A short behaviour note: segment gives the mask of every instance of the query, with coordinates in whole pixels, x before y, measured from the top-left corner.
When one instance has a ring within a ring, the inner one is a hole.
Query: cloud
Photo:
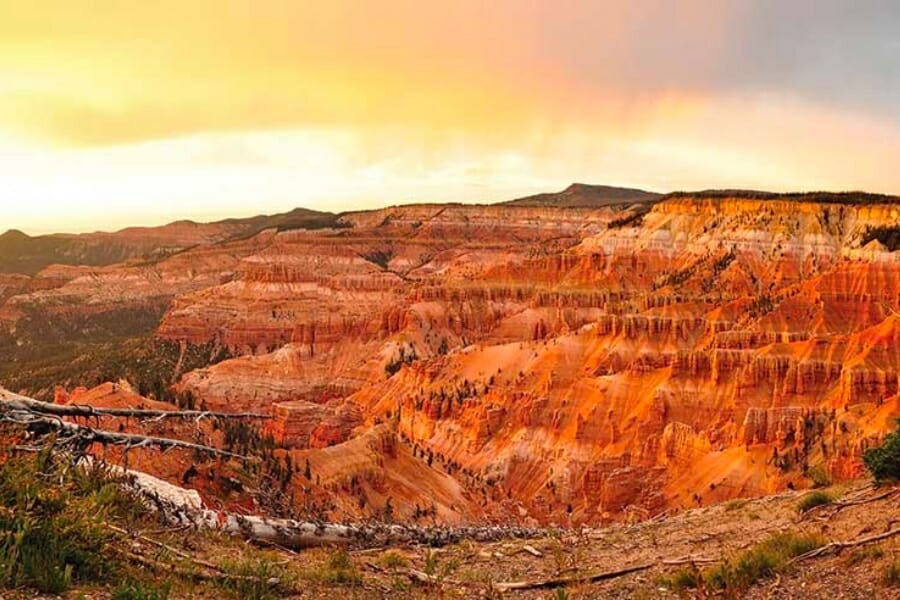
[[[9,0],[0,10],[0,72],[8,82],[25,81],[18,95],[0,99],[0,118],[32,133],[70,144],[98,145],[208,131],[248,130],[321,124],[405,123],[414,128],[455,128],[475,132],[495,128],[514,130],[541,122],[554,123],[576,116],[594,126],[641,120],[640,107],[652,105],[660,94],[720,96],[736,93],[781,93],[846,111],[875,110],[892,120],[900,117],[895,99],[900,91],[900,42],[895,34],[900,24],[900,5],[890,2],[794,1],[662,1],[604,2],[596,0],[461,2],[442,5],[401,0],[313,3],[284,1],[252,2],[101,2]]]
[[[0,5],[0,140],[12,149],[1,155],[0,185],[36,205],[35,220],[50,214],[92,214],[88,223],[126,209],[165,218],[229,213],[251,203],[254,211],[300,204],[341,209],[418,199],[480,201],[563,187],[573,180],[663,189],[703,187],[860,188],[890,192],[900,189],[895,167],[900,151],[900,36],[900,5],[893,2],[820,0],[699,1],[504,0],[439,3],[408,0],[299,2],[293,0],[237,1],[7,0]],[[122,208],[123,197],[144,208]]]

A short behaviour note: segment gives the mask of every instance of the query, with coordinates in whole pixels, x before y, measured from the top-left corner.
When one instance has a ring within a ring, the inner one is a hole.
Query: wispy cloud
[[[788,188],[835,187],[898,191],[900,176],[892,166],[900,156],[900,40],[900,4],[872,0],[851,3],[834,0],[685,2],[568,0],[431,3],[395,0],[372,2],[220,1],[6,0],[0,12],[0,187],[60,212],[70,203],[93,219],[108,218],[113,201],[120,219],[174,217],[189,209],[206,214],[296,203],[341,208],[416,199],[485,200],[576,180],[639,185],[658,189],[723,186]],[[25,212],[5,209],[4,220],[25,221]]]

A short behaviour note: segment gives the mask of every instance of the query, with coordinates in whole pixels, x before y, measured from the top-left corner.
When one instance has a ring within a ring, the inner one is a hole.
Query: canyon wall
[[[660,202],[595,208],[519,206],[416,205],[345,214],[329,229],[262,232],[245,240],[207,244],[148,265],[43,271],[31,279],[5,278],[0,316],[10,324],[37,307],[64,315],[157,301],[166,310],[155,334],[167,340],[225,345],[239,356],[183,375],[174,387],[217,409],[271,411],[275,417],[269,431],[297,465],[309,460],[323,480],[310,485],[323,495],[358,497],[358,502],[340,502],[341,510],[360,517],[390,501],[400,517],[420,514],[438,496],[440,517],[449,520],[516,520],[565,523],[648,517],[666,510],[862,475],[860,453],[881,440],[900,411],[900,256],[871,239],[872,230],[899,225],[900,204],[888,198],[871,205],[831,198],[760,198],[719,193],[663,197]],[[429,482],[419,490],[411,478]]]

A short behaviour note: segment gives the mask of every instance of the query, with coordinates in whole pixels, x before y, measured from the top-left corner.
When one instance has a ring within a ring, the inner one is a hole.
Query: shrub
[[[900,562],[895,561],[887,566],[882,576],[882,583],[888,587],[896,587],[900,586]]]
[[[824,542],[821,537],[791,533],[780,533],[769,537],[737,557],[722,564],[704,574],[704,578],[712,587],[734,593],[745,590],[760,580],[772,576],[786,567],[790,560],[822,546]]]
[[[867,469],[877,482],[894,481],[900,480],[900,428],[886,437],[882,446],[867,450],[863,455],[863,461]],[[896,423],[900,426],[900,418]]]
[[[238,577],[234,579],[223,579],[217,582],[221,589],[237,598],[251,600],[274,600],[281,597],[279,589],[288,583],[289,575],[278,563],[264,556],[251,556],[223,564],[225,572]]]
[[[803,496],[796,507],[799,513],[804,513],[815,507],[832,503],[834,499],[830,494],[820,491],[814,491]]]
[[[407,558],[398,552],[392,550],[382,556],[379,561],[382,566],[387,569],[395,569],[407,567],[408,563]]]
[[[689,589],[694,589],[699,587],[701,577],[699,572],[695,569],[684,568],[679,570],[668,576],[661,579],[659,583],[664,587],[679,592]]]
[[[116,535],[105,525],[108,520],[137,512],[139,502],[126,494],[105,473],[95,470],[86,473],[79,469],[66,469],[56,463],[48,450],[33,457],[8,459],[0,468],[0,586],[12,587],[27,586],[45,593],[61,594],[77,581],[107,581],[117,572],[119,564],[110,549]]]
[[[850,554],[845,561],[848,567],[855,566],[870,559],[878,559],[884,557],[884,550],[878,546],[873,546],[871,547],[858,549]]]
[[[342,549],[331,551],[323,562],[306,570],[305,577],[311,581],[329,584],[344,585],[357,585],[362,582],[362,578],[358,572],[348,552]]]
[[[900,249],[900,226],[887,226],[883,227],[868,227],[861,241],[861,245],[865,246],[874,239],[876,239],[885,246],[888,250],[892,252]]]
[[[744,499],[735,499],[728,501],[725,505],[725,512],[732,512],[738,510],[742,508],[748,504],[748,500]]]
[[[346,550],[336,550],[329,555],[327,562],[326,581],[330,583],[341,584],[360,584],[361,578],[357,572],[349,554]]]
[[[817,466],[809,469],[808,476],[813,482],[815,487],[820,488],[832,485],[832,479],[829,473],[824,468]]]

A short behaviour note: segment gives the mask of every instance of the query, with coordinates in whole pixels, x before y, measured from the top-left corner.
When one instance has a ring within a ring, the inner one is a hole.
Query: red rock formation
[[[859,453],[879,440],[900,410],[900,254],[862,241],[869,227],[896,225],[900,208],[805,201],[677,196],[659,202],[641,218],[615,220],[617,209],[554,209],[507,206],[419,205],[344,215],[345,230],[268,232],[241,242],[200,247],[149,266],[118,266],[50,276],[46,289],[12,280],[0,315],[11,323],[36,305],[54,313],[103,310],[115,303],[160,301],[168,307],[157,334],[170,340],[224,342],[245,355],[186,375],[177,384],[214,408],[273,410],[272,434],[300,460],[309,459],[321,483],[317,493],[362,495],[370,508],[391,497],[400,510],[422,507],[439,497],[440,513],[450,519],[503,519],[512,514],[542,522],[618,518],[808,484],[809,469],[822,468],[838,479],[860,474]],[[353,515],[356,500],[336,500]]]

